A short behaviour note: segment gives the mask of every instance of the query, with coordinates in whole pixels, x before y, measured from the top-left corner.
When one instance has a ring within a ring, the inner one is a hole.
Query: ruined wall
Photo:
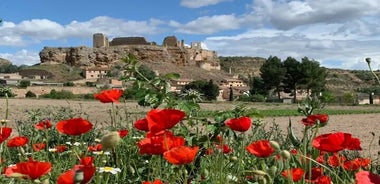
[[[109,46],[115,46],[132,45],[150,45],[150,43],[146,41],[147,40],[143,37],[117,37],[119,38],[114,38],[110,43],[109,41]]]

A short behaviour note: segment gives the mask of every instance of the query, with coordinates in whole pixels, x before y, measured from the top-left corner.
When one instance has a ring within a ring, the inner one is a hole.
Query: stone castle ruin
[[[95,33],[93,36],[93,47],[80,46],[78,47],[45,47],[40,53],[41,64],[58,64],[63,63],[84,68],[105,67],[110,67],[113,63],[118,62],[124,57],[131,53],[136,56],[139,61],[144,62],[156,63],[159,62],[169,62],[181,66],[196,66],[208,70],[220,70],[219,60],[215,51],[203,49],[200,42],[192,42],[190,46],[185,45],[184,40],[178,41],[175,36],[168,36],[164,38],[162,45],[158,45],[154,42],[149,42],[143,37],[117,37],[109,41],[106,35],[102,33]]]

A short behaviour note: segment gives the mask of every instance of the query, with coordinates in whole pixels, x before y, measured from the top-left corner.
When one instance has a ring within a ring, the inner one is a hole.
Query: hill
[[[2,58],[0,58],[0,66],[4,65],[8,65],[12,64],[10,61]]]
[[[152,61],[146,62],[142,61],[141,63],[157,73],[162,74],[173,72],[180,74],[181,78],[199,80],[212,80],[219,82],[224,79],[230,78],[234,75],[237,75],[243,78],[248,78],[248,76],[260,76],[259,70],[261,66],[265,61],[265,58],[255,57],[219,57],[221,69],[220,71],[216,70],[208,70],[202,69],[196,66],[185,66],[180,64],[169,62]],[[369,71],[334,69],[327,68],[328,74],[326,88],[335,94],[339,94],[341,95],[345,93],[353,92],[361,88],[365,88],[373,86],[374,82],[373,78]],[[53,73],[53,77],[48,80],[58,82],[64,82],[76,80],[83,78],[82,71],[79,67],[62,64],[42,64],[29,67],[27,69],[41,69]]]
[[[42,72],[51,74],[49,78],[45,80],[51,82],[65,82],[77,80],[83,78],[82,74],[82,70],[79,67],[71,66],[63,64],[45,65],[38,64],[36,65],[30,66],[23,69],[19,72],[26,71],[40,71]]]
[[[328,72],[327,81],[326,85],[327,89],[335,94],[339,94],[341,95],[345,93],[353,92],[361,88],[367,88],[374,85],[373,75],[369,71],[363,70],[350,70],[338,69],[326,68]],[[219,57],[221,69],[225,71],[230,71],[234,74],[244,77],[253,76],[260,76],[260,69],[261,65],[265,62],[266,58],[254,57],[238,57]],[[380,71],[376,71],[375,73],[380,74]]]

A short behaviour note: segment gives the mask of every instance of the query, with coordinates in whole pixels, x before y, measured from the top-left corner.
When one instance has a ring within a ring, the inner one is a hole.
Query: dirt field
[[[26,114],[27,110],[52,107],[60,107],[58,106],[68,107],[75,109],[79,112],[84,112],[89,115],[87,119],[92,122],[105,122],[109,121],[108,112],[112,104],[105,104],[95,101],[76,101],[54,100],[15,99],[9,99],[9,118],[10,122],[22,121]],[[355,137],[362,139],[363,154],[368,154],[370,142],[372,138],[371,132],[375,133],[375,139],[372,145],[371,155],[376,155],[380,148],[378,144],[380,133],[380,114],[359,114],[355,115],[331,115],[328,125],[320,129],[320,133],[327,133],[341,131],[350,133]],[[267,117],[263,119],[265,122],[269,122],[275,121],[285,132],[290,118],[292,120],[296,133],[300,135],[304,126],[299,123],[303,117],[299,116],[293,116],[291,117]],[[117,108],[131,112],[148,111],[149,108],[138,107],[136,103],[130,102],[132,103],[121,103],[117,104]],[[220,103],[216,104],[202,104],[202,109],[213,110],[226,110],[234,108],[236,104],[226,103]],[[5,118],[6,103],[5,99],[0,99],[0,120]],[[326,108],[338,108],[342,109],[347,108],[368,109],[380,107],[368,106],[357,106],[353,107],[349,106],[330,106]],[[255,104],[249,107],[252,107],[258,109],[274,109],[279,108],[278,105],[259,105]],[[297,106],[293,105],[281,105],[281,108],[292,108],[296,110]]]

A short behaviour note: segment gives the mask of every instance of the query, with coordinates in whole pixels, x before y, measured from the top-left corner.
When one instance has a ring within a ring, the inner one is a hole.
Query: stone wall
[[[97,91],[100,90],[94,87],[78,87],[58,86],[28,86],[27,88],[23,89],[16,88],[12,88],[12,92],[16,94],[16,98],[25,98],[25,94],[29,91],[33,92],[34,93],[38,96],[42,95],[43,94],[49,94],[52,89],[56,89],[54,90],[59,91],[63,90],[72,92],[74,94],[87,94],[99,92]]]
[[[143,37],[117,37],[119,38],[114,38],[110,43],[109,41],[109,46],[114,46],[131,45],[150,45],[150,43],[146,41],[147,40]]]

